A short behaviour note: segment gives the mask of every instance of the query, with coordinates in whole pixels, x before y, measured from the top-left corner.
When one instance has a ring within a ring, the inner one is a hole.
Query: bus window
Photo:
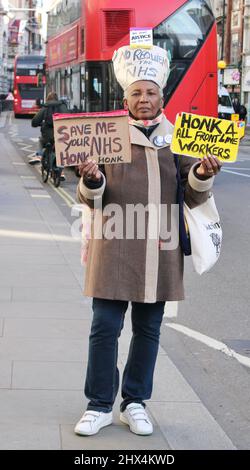
[[[95,112],[102,111],[104,108],[103,84],[103,76],[101,64],[99,64],[96,66],[90,65],[85,75],[87,79],[86,86],[87,109],[85,110],[88,112]]]
[[[114,73],[114,71],[112,63],[107,63],[108,88],[107,92],[108,94],[107,98],[108,106],[108,110],[113,110],[122,109],[123,107],[123,91],[116,79]]]
[[[171,57],[171,70],[167,85],[164,91],[164,100],[166,104],[183,76],[191,64],[193,58],[197,53],[204,42],[207,35],[214,23],[213,15],[207,4],[196,0],[187,3],[169,18],[166,19],[153,30],[154,44],[166,49],[170,51]]]
[[[34,84],[19,84],[18,87],[18,89],[22,99],[41,99],[41,101],[44,97],[44,88],[42,87],[38,87]]]

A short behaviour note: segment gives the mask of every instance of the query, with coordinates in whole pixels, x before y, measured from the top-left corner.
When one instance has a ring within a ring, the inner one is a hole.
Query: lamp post
[[[221,55],[220,59],[223,60],[224,56],[224,45],[225,29],[225,16],[226,0],[223,0],[222,18],[222,32],[221,49]]]

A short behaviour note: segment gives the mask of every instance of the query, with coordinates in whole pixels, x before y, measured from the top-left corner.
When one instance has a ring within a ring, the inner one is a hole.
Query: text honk
[[[220,161],[227,162],[231,162],[236,161],[238,152],[240,136],[237,122],[230,121],[207,116],[201,116],[183,112],[177,115],[171,145],[171,151],[176,154],[189,156],[197,158],[201,158],[210,154],[216,156]]]

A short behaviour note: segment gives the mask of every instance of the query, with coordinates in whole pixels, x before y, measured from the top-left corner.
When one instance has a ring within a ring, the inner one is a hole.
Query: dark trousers
[[[87,409],[106,412],[111,411],[119,388],[119,371],[117,367],[118,347],[118,341],[124,322],[124,318],[128,305],[127,301],[108,300],[93,298],[93,318],[89,342],[89,352],[87,372],[85,386],[85,394],[89,401]],[[123,411],[129,403],[136,402],[144,405],[143,401],[151,397],[153,385],[153,375],[159,346],[160,328],[164,311],[164,302],[158,302],[150,304],[132,302],[132,336],[127,361],[122,380],[122,396],[121,411]]]

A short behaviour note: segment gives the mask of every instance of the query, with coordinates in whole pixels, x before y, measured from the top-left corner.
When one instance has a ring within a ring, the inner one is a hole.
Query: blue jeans
[[[89,342],[89,352],[87,372],[85,384],[85,394],[89,401],[87,409],[106,412],[111,412],[119,387],[119,371],[117,367],[118,349],[118,341],[124,322],[124,318],[128,305],[127,301],[110,300],[93,298],[93,318]],[[128,404],[132,402],[140,403],[145,406],[143,401],[151,397],[153,385],[153,377],[159,344],[160,330],[164,309],[164,302],[158,302],[149,304],[132,302],[132,336],[127,360],[122,379],[122,395],[121,412],[125,409]]]

